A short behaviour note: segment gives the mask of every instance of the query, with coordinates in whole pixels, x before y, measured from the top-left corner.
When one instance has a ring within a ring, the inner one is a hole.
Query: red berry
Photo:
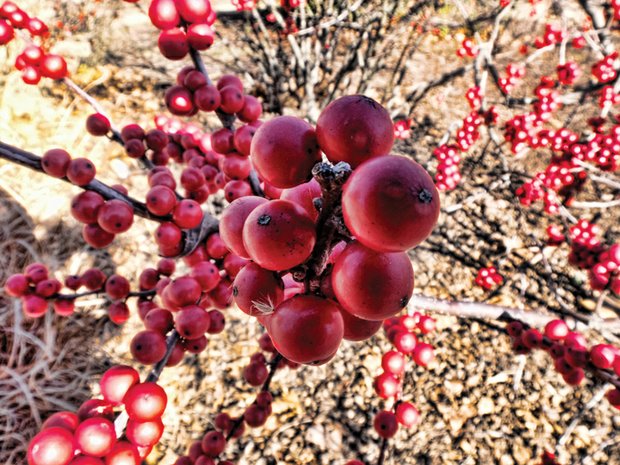
[[[84,285],[87,289],[92,291],[101,289],[104,285],[107,278],[104,273],[100,270],[96,268],[92,268],[84,272],[81,278]]]
[[[74,434],[75,445],[84,454],[96,457],[104,457],[109,453],[116,442],[116,435],[113,423],[105,418],[99,417],[94,417],[85,420],[78,426]]]
[[[284,286],[282,280],[277,274],[272,271],[266,270],[251,261],[239,272],[233,284],[232,293],[235,302],[241,310],[250,315],[254,316],[273,312],[273,309],[281,303],[284,297]]]
[[[429,344],[421,342],[416,344],[412,354],[413,359],[416,364],[421,366],[426,367],[434,360],[435,356],[433,347]]]
[[[159,36],[158,43],[159,49],[163,56],[171,60],[182,60],[189,52],[189,46],[186,34],[182,29],[176,28],[172,28],[161,32]]]
[[[597,367],[601,369],[609,369],[613,367],[614,362],[616,355],[613,346],[606,344],[600,344],[593,346],[590,350],[590,357],[593,364]]]
[[[164,426],[160,418],[149,421],[144,421],[142,422],[131,419],[128,422],[126,426],[125,434],[128,440],[133,444],[137,446],[146,447],[155,445],[160,439],[163,434]]]
[[[27,458],[29,465],[66,465],[70,462],[74,455],[73,440],[73,434],[66,429],[59,427],[51,427],[45,429],[40,432],[30,441],[28,449]]]
[[[396,407],[395,413],[397,421],[402,425],[408,428],[415,426],[420,420],[420,415],[416,407],[412,403],[406,402],[400,402]]]
[[[25,315],[31,318],[39,318],[43,316],[47,312],[48,308],[48,302],[44,299],[36,295],[27,295],[22,298],[23,308]]]
[[[224,450],[226,446],[226,440],[224,436],[221,432],[211,431],[206,433],[201,442],[203,451],[207,456],[212,457],[216,457],[221,454]]]
[[[355,316],[341,308],[341,314],[343,319],[344,329],[344,333],[343,338],[350,341],[360,341],[368,339],[374,335],[381,327],[382,323],[381,321],[374,321],[362,319]],[[331,284],[331,278],[329,275],[326,281]]]
[[[25,275],[21,274],[16,274],[9,277],[6,282],[4,287],[7,294],[14,297],[20,297],[25,294],[29,287],[29,283],[28,279]]]
[[[67,66],[66,62],[64,58],[60,56],[52,54],[47,54],[43,59],[40,66],[41,74],[45,77],[50,78],[55,80],[64,79],[68,75]]]
[[[123,399],[127,413],[132,420],[139,421],[150,421],[158,419],[163,415],[167,402],[167,396],[164,390],[158,384],[151,382],[144,382],[146,383],[136,384],[129,389]]]
[[[231,85],[219,89],[221,100],[220,109],[226,113],[230,114],[234,114],[242,110],[244,103],[244,96],[243,92],[236,87]]]
[[[198,301],[200,299],[202,290],[199,282],[195,279],[188,276],[177,278],[177,279],[170,283],[167,289],[167,295],[173,305],[177,307],[182,307],[190,305],[195,305]]]
[[[223,331],[225,324],[225,317],[220,311],[216,310],[211,310],[207,313],[209,313],[210,321],[211,323],[208,332],[210,334],[217,334]]]
[[[149,330],[155,331],[159,332],[163,334],[167,334],[174,326],[174,322],[173,317],[171,312],[167,310],[159,308],[152,308],[146,315],[144,319],[145,328]]]
[[[210,318],[208,312],[198,306],[194,305],[182,308],[176,315],[175,320],[175,327],[182,337],[189,340],[195,339],[203,336],[208,331],[210,324]]]
[[[315,224],[304,210],[291,202],[280,200],[272,200],[255,208],[247,217],[243,230],[243,243],[251,259],[264,268],[276,271],[289,269],[302,263],[311,255],[316,239]]]
[[[410,259],[406,253],[379,253],[369,249],[356,242],[351,242],[336,260],[332,274],[332,285],[338,300],[345,310],[360,318],[377,321],[386,319],[401,311],[407,304],[413,293],[414,281],[414,274]]]
[[[177,201],[174,191],[167,187],[162,185],[158,185],[151,188],[147,194],[146,199],[146,206],[150,212],[156,215],[164,216],[172,212],[172,211],[176,205]]]
[[[41,160],[41,165],[46,174],[58,178],[62,178],[66,176],[69,165],[71,161],[71,156],[65,150],[59,149],[54,149],[46,151]]]
[[[97,216],[97,223],[102,229],[112,234],[116,234],[128,231],[133,223],[134,214],[133,213],[133,208],[127,203],[121,200],[115,199],[106,201],[99,209]]]
[[[14,29],[9,23],[2,19],[0,19],[0,46],[8,44],[14,37]]]
[[[191,92],[184,87],[180,86],[172,86],[165,92],[165,103],[170,112],[178,116],[187,116],[192,114],[195,109]]]
[[[210,25],[202,23],[199,23],[190,25],[187,31],[187,36],[190,47],[200,51],[209,49],[215,40],[215,33],[213,29]]]
[[[268,323],[268,330],[275,347],[284,357],[295,362],[308,364],[315,363],[322,363],[332,357],[337,351],[343,336],[344,330],[342,317],[339,308],[334,302],[311,295],[297,295],[281,303],[269,318]]]
[[[423,241],[431,232],[439,216],[439,195],[430,176],[420,165],[407,158],[398,156],[383,156],[368,161],[353,172],[343,189],[342,203],[344,219],[347,226],[359,242],[376,251],[385,252],[405,251]]]
[[[199,226],[203,218],[203,213],[199,205],[196,201],[189,199],[183,199],[175,206],[173,213],[173,220],[176,225],[183,229],[191,229]]]
[[[315,179],[313,179],[306,183],[301,184],[292,188],[284,189],[281,194],[280,199],[290,201],[302,207],[315,222],[318,217],[318,211],[313,200],[321,198],[321,187]]]
[[[320,154],[318,148],[315,131],[310,124],[301,119],[289,116],[279,116],[263,124],[254,135],[251,146],[252,161],[261,178],[276,187],[283,188],[293,187],[297,185],[308,181],[311,177],[311,171],[313,166],[320,161]]]
[[[140,465],[141,461],[141,457],[137,447],[136,446],[125,441],[118,441],[114,446],[111,451],[106,457],[106,465]]]
[[[201,23],[206,22],[211,10],[211,6],[209,0],[176,0],[176,5],[177,9],[184,20],[190,23]]]
[[[264,383],[268,376],[269,372],[265,363],[251,363],[245,367],[243,371],[243,377],[250,385],[255,386],[259,386]]]
[[[246,95],[243,108],[237,113],[237,117],[242,121],[248,123],[256,121],[261,116],[262,112],[262,106],[259,100],[255,96]]]
[[[213,290],[218,284],[221,278],[217,266],[208,261],[202,261],[193,267],[190,276],[197,281],[203,291],[207,292]]]
[[[106,401],[99,399],[89,399],[81,405],[77,412],[78,417],[81,422],[89,418],[100,417],[113,421],[114,419],[114,415],[113,406]]]
[[[141,141],[145,138],[145,131],[140,125],[136,124],[128,124],[122,128],[121,132],[121,136],[122,140],[126,143],[131,140],[135,139]]]
[[[553,320],[546,324],[545,329],[545,336],[552,340],[556,341],[560,341],[564,339],[569,333],[569,329],[566,323],[562,320]]]
[[[209,85],[204,86],[199,88],[194,92],[193,98],[194,103],[199,110],[207,112],[214,111],[218,109],[220,105],[221,101],[221,97],[219,91],[215,86]]]
[[[177,9],[175,0],[154,0],[150,3],[149,10],[149,16],[153,25],[159,29],[165,30],[175,28],[180,22],[180,16]]]
[[[60,427],[65,429],[71,432],[75,431],[79,423],[79,418],[75,413],[67,411],[60,411],[62,412],[57,412],[50,416],[42,425],[42,429],[53,427]]]
[[[80,186],[84,186],[90,183],[95,178],[96,172],[95,167],[91,161],[85,158],[75,158],[69,162],[66,173],[67,178],[74,184]]]
[[[417,344],[417,340],[415,336],[409,332],[403,331],[398,331],[394,336],[393,343],[398,351],[404,354],[410,354],[414,351]]]
[[[228,253],[228,249],[227,249],[225,244],[221,238],[219,233],[214,233],[209,235],[206,242],[206,251],[209,257],[216,260],[221,259]]]
[[[241,80],[237,76],[233,75],[224,75],[217,81],[217,89],[219,90],[225,87],[229,86],[233,86],[243,92],[243,84]]]
[[[111,124],[108,118],[104,115],[100,113],[96,113],[88,116],[86,123],[86,128],[89,133],[94,136],[105,136],[111,129]]]
[[[398,430],[398,424],[396,416],[394,413],[385,410],[380,412],[375,416],[373,424],[375,429],[381,438],[390,438],[394,436]]]
[[[383,373],[376,377],[374,381],[374,387],[375,391],[380,398],[386,399],[397,396],[400,392],[401,388],[399,380],[393,375],[389,373]]]
[[[134,368],[123,365],[118,365],[109,369],[103,374],[99,383],[102,395],[106,401],[114,405],[122,403],[124,396],[131,387],[139,382],[139,374]]]
[[[392,374],[396,376],[400,376],[404,373],[406,364],[405,358],[403,354],[399,352],[394,350],[390,350],[383,355],[381,364],[383,369],[387,372]]]
[[[347,162],[354,168],[370,158],[389,154],[394,141],[394,131],[393,124],[388,112],[377,102],[363,95],[353,95],[339,98],[328,105],[320,115],[317,124],[317,136],[319,145],[330,161],[334,163],[341,161]]]
[[[94,248],[99,249],[106,247],[111,244],[114,239],[114,234],[108,232],[101,229],[98,224],[86,224],[82,229],[82,236],[87,243]]]
[[[120,300],[126,298],[130,291],[130,286],[129,281],[125,278],[119,275],[112,275],[107,279],[105,287],[106,292],[111,300]]]
[[[131,342],[130,349],[133,356],[138,362],[149,365],[156,363],[164,357],[166,350],[166,341],[164,336],[160,333],[154,331],[146,330],[138,333],[134,336]]]
[[[96,223],[97,219],[97,215],[100,207],[106,202],[100,194],[90,191],[84,191],[73,198],[71,205],[71,215],[77,220],[83,223],[89,224]]]

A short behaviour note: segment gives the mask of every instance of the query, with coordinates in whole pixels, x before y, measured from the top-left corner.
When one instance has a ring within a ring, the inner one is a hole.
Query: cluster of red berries
[[[404,120],[394,121],[394,138],[400,140],[404,140],[410,137],[411,131],[411,119]]]
[[[223,75],[214,86],[208,82],[206,76],[192,66],[183,68],[177,75],[177,84],[171,87],[166,91],[165,100],[167,106],[171,113],[178,116],[191,116],[200,111],[208,112],[217,111],[231,115],[235,115],[243,122],[252,123],[258,120],[262,112],[261,104],[254,96],[245,95],[243,85],[239,78],[233,75]]]
[[[606,86],[600,91],[599,102],[599,106],[602,110],[609,111],[612,107],[620,102],[620,94],[616,93],[613,86]]]
[[[27,84],[36,85],[42,77],[47,77],[53,79],[62,79],[68,75],[66,61],[59,55],[48,53],[40,46],[32,44],[26,47],[16,60],[15,67],[22,72],[22,79]],[[14,3],[6,0],[0,7],[0,46],[5,45],[12,41],[15,36],[15,29],[22,29],[27,31],[32,39],[46,37],[49,33],[48,26],[38,18],[32,18]]]
[[[513,349],[518,353],[528,353],[534,349],[542,349],[549,353],[554,360],[554,367],[560,373],[567,384],[578,386],[585,378],[585,370],[600,369],[620,376],[620,349],[610,344],[597,344],[588,349],[587,341],[582,334],[570,330],[567,324],[562,320],[552,320],[545,326],[544,334],[535,328],[531,328],[517,320],[508,323],[507,330],[512,340]],[[615,388],[608,392],[607,398],[614,407],[620,409],[620,389]]]
[[[445,144],[438,147],[433,151],[433,155],[437,158],[439,162],[437,166],[435,177],[435,183],[438,189],[442,191],[454,190],[461,180],[461,175],[459,167],[461,157],[459,147],[452,145],[445,145]]]
[[[219,311],[228,307],[231,301],[230,280],[226,275],[222,276],[217,265],[205,258],[204,254],[185,256],[186,263],[192,267],[190,274],[173,279],[169,278],[174,272],[174,260],[162,259],[156,268],[146,268],[140,276],[140,290],[155,290],[161,302],[161,307],[157,306],[153,300],[142,299],[138,304],[139,315],[146,328],[133,337],[130,348],[135,359],[144,364],[155,364],[163,358],[167,349],[166,335],[174,328],[179,335],[165,366],[177,365],[182,359],[186,351],[197,355],[207,347],[208,341],[206,334],[217,334],[223,331],[225,324],[225,316]]]
[[[573,85],[582,73],[577,63],[570,61],[563,64],[559,64],[556,69],[557,72],[558,82],[563,85]]]
[[[477,110],[481,107],[483,97],[482,92],[480,87],[476,86],[468,89],[466,92],[465,96],[472,110]]]
[[[617,61],[619,56],[618,52],[614,52],[611,54],[606,56],[593,65],[592,66],[592,74],[599,82],[604,83],[608,83],[616,79],[618,66]]]
[[[476,57],[479,52],[479,48],[473,39],[465,38],[461,43],[460,47],[456,52],[458,57]]]
[[[239,11],[250,11],[256,7],[257,1],[258,0],[231,0],[231,2],[238,12]]]
[[[240,417],[233,418],[228,413],[222,412],[217,414],[214,420],[215,430],[207,431],[201,441],[195,441],[190,447],[187,455],[181,456],[176,460],[175,465],[215,465],[215,459],[224,452],[228,440],[232,438],[238,438],[244,433],[246,424],[252,428],[263,426],[272,412],[271,405],[273,401],[273,395],[267,390],[262,390],[257,395],[253,403],[248,406]],[[291,368],[298,368],[297,364],[279,356],[268,334],[264,333],[259,339],[259,345],[261,350],[251,355],[250,364],[243,369],[243,377],[252,386],[263,386],[272,372],[283,366],[287,366]],[[225,460],[219,460],[218,465],[232,464],[232,462]],[[271,354],[272,358],[268,363],[265,353]]]
[[[599,226],[584,219],[582,219],[569,228],[570,248],[568,260],[571,265],[581,269],[588,270],[590,286],[595,290],[609,290],[615,294],[620,296],[620,244],[613,244],[608,247],[603,244],[599,238],[600,230]],[[547,229],[547,244],[555,246],[559,245],[566,241],[566,237],[562,229],[556,225],[549,225]]]
[[[525,66],[513,63],[509,63],[506,67],[506,76],[499,79],[498,84],[502,91],[506,94],[510,94],[511,92],[518,83],[520,81],[524,78],[526,70],[525,71]]]
[[[251,196],[236,199],[224,212],[220,225],[221,238],[232,253],[252,261],[239,272],[233,284],[233,295],[236,303],[244,312],[257,317],[266,328],[279,352],[288,359],[298,363],[324,363],[334,356],[346,333],[358,340],[369,337],[379,328],[380,321],[399,312],[407,303],[413,292],[413,269],[405,251],[425,239],[431,231],[439,212],[438,195],[430,177],[420,165],[406,158],[388,155],[394,140],[393,124],[386,110],[376,102],[364,96],[348,96],[332,102],[320,115],[316,130],[304,120],[288,116],[279,117],[263,124],[254,135],[251,144],[251,157],[255,168],[265,183],[283,190],[272,200]],[[321,232],[316,226],[322,224],[319,212],[341,204],[344,223],[357,240],[332,250],[330,273],[318,276],[317,293],[285,296],[284,278],[290,273],[294,279],[300,270],[307,275],[312,271],[301,266],[310,259]],[[333,174],[340,168],[348,175],[349,166],[355,168],[331,207],[318,182],[311,180],[314,165]],[[320,164],[320,147],[330,161],[341,165]]]
[[[209,0],[151,0],[148,13],[150,20],[155,27],[161,30],[158,40],[158,46],[163,56],[171,60],[180,60],[187,56],[191,49],[198,50],[207,50],[214,42],[214,32],[212,26],[216,19],[216,15],[210,4]]]
[[[63,284],[58,280],[50,276],[46,266],[38,262],[27,266],[23,274],[16,274],[9,277],[5,284],[5,289],[8,295],[21,298],[24,312],[28,317],[39,318],[45,315],[51,302],[56,314],[66,316],[73,314],[75,307],[75,300],[80,295],[60,294]],[[84,286],[89,290],[84,295],[103,293],[112,301],[108,308],[109,317],[115,324],[123,324],[129,317],[129,309],[125,302],[130,295],[130,285],[127,279],[119,275],[112,275],[108,277],[100,270],[96,268],[90,268],[81,275],[68,276],[63,285],[75,292]]]
[[[462,126],[457,131],[455,137],[456,143],[461,151],[465,152],[480,138],[479,127],[484,123],[484,119],[480,113],[476,111],[472,111],[468,116],[463,119]]]
[[[561,26],[552,24],[546,24],[544,33],[542,37],[537,37],[534,43],[535,47],[539,49],[548,46],[562,43],[566,36],[566,32],[562,28]]]
[[[426,368],[435,358],[432,345],[418,341],[414,333],[416,330],[423,334],[427,334],[435,330],[435,320],[430,317],[416,312],[415,314],[389,318],[384,323],[384,328],[389,340],[394,346],[396,350],[390,350],[383,355],[381,365],[384,371],[374,379],[374,389],[381,399],[394,399],[392,410],[384,410],[377,413],[373,423],[375,429],[381,438],[391,438],[397,433],[399,424],[407,428],[411,428],[419,422],[420,416],[418,411],[414,404],[402,400],[402,385],[406,371],[407,355],[418,365]]]
[[[587,175],[586,171],[578,167],[572,160],[568,161],[564,160],[554,160],[549,163],[544,172],[537,173],[534,178],[516,189],[515,193],[519,198],[521,204],[528,206],[535,202],[542,199],[544,203],[545,212],[549,214],[557,214],[560,206],[560,197],[562,197],[564,204],[569,205],[573,198],[582,188],[587,179]]]
[[[161,418],[166,407],[167,399],[166,393],[158,384],[151,382],[140,382],[139,373],[131,367],[119,365],[108,369],[103,375],[99,384],[103,399],[89,399],[82,404],[77,412],[63,411],[55,413],[44,422],[41,431],[30,441],[27,458],[29,465],[97,465],[110,464],[139,465],[162,436],[164,428]],[[116,439],[121,437],[122,431],[117,431],[115,416],[124,409],[129,419],[126,425],[123,439]]]
[[[486,290],[490,290],[503,283],[503,277],[499,273],[495,267],[486,267],[479,270],[475,279],[475,283],[479,286]]]

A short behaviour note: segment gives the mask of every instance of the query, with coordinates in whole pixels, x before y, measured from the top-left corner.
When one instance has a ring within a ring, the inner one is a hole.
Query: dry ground
[[[506,336],[485,324],[440,316],[438,333],[427,339],[437,347],[438,364],[431,370],[412,369],[406,380],[406,397],[416,402],[422,414],[422,424],[412,431],[401,431],[391,445],[387,463],[533,465],[544,448],[553,448],[573,419],[580,420],[561,451],[565,463],[620,464],[620,417],[605,401],[588,404],[602,387],[589,381],[579,389],[567,388],[542,354],[525,358],[512,356]],[[523,230],[540,238],[545,222],[536,214],[515,210],[510,182],[501,182],[489,193],[489,172],[501,180],[503,162],[479,147],[464,166],[467,186],[444,198],[444,205],[464,204],[452,214],[444,214],[435,235],[414,254],[418,292],[435,296],[496,302],[516,306],[558,309],[557,295],[549,290],[548,281],[557,281],[566,301],[591,308],[592,296],[582,287],[583,275],[564,267],[566,250],[546,251],[555,274],[547,276],[534,241]],[[108,321],[99,301],[85,302],[74,317],[64,320],[50,315],[34,323],[23,319],[18,303],[0,296],[0,464],[24,464],[23,450],[43,419],[58,409],[73,409],[96,391],[96,379],[110,364],[129,362],[128,342],[139,325],[137,316],[120,329]],[[382,406],[372,390],[372,377],[379,372],[380,354],[388,347],[382,335],[362,344],[345,343],[339,356],[326,367],[279,371],[274,380],[274,413],[265,427],[248,433],[226,452],[242,464],[343,464],[347,459],[359,458],[370,464],[377,461],[379,443],[370,426],[374,412]],[[83,244],[77,223],[68,215],[69,199],[76,189],[3,162],[0,168],[0,282],[32,260],[43,261],[60,276],[82,270],[94,264],[136,279],[139,271],[157,260],[150,242],[151,225],[140,219],[129,234],[121,236],[108,251],[94,251]],[[149,125],[153,115],[162,109],[163,88],[171,82],[179,65],[161,60],[155,50],[156,35],[139,9],[116,1],[97,7],[97,15],[58,45],[58,50],[72,57],[73,77],[101,99],[119,125],[132,121]],[[165,370],[160,380],[172,399],[164,420],[166,431],[163,439],[148,462],[170,465],[209,424],[220,408],[238,413],[255,395],[239,378],[241,370],[256,347],[257,326],[236,309],[230,309],[226,332],[212,339],[207,350],[199,356],[186,357],[184,365]],[[126,183],[137,198],[144,194],[145,184],[140,168],[126,159],[117,146],[84,134],[83,123],[90,110],[60,87],[48,83],[36,88],[23,85],[18,74],[9,69],[17,50],[0,49],[0,138],[37,153],[56,146],[93,158],[103,181]],[[416,115],[416,136],[397,148],[425,162],[447,126],[465,110],[462,95],[466,80],[455,81],[454,86],[434,93]],[[508,277],[506,284],[489,298],[472,285],[475,268],[501,260]],[[426,62],[419,62],[428,78],[453,61],[450,37],[441,43],[427,43]],[[230,58],[224,45],[216,44],[206,61],[216,77]],[[54,1],[30,2],[43,17],[52,18]],[[59,2],[68,18],[74,17],[81,3]],[[223,31],[228,41],[235,38],[235,29]],[[436,53],[449,43],[448,53]],[[617,224],[610,238],[618,238]]]

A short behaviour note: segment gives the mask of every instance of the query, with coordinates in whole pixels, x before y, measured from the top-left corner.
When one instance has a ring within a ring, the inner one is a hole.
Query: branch
[[[76,186],[83,189],[95,192],[101,195],[104,199],[109,200],[113,199],[120,200],[132,206],[134,213],[143,218],[161,223],[172,221],[171,215],[160,216],[150,213],[145,204],[131,197],[124,195],[111,187],[95,179],[85,186]],[[184,230],[184,244],[182,252],[179,257],[185,256],[194,251],[199,244],[203,241],[212,233],[217,231],[220,223],[217,219],[206,212],[203,212],[203,219],[200,226],[191,230]],[[41,163],[41,158],[31,153],[9,145],[0,141],[0,158],[5,159],[11,162],[21,165],[38,172],[45,173],[42,168]],[[74,185],[66,178],[61,178],[61,180]]]
[[[149,212],[145,204],[121,193],[109,186],[95,179],[85,186],[76,186],[83,189],[95,192],[101,195],[104,199],[108,200],[115,199],[123,201],[132,206],[135,214],[139,216],[153,221],[162,222],[171,221],[171,215],[162,216],[156,215]],[[4,143],[0,140],[0,157],[11,162],[24,166],[32,170],[44,173],[41,163],[41,157],[13,146]],[[74,185],[66,177],[61,180]]]
[[[507,315],[516,320],[524,322],[532,326],[542,327],[552,320],[556,319],[556,316],[550,314],[477,302],[465,302],[444,300],[417,294],[413,296],[408,305],[409,307],[464,318],[499,320],[502,315]],[[588,329],[594,329],[598,331],[605,331],[616,332],[620,331],[620,320],[609,321],[604,319],[588,320],[584,318],[587,323],[576,321],[576,329],[582,331]]]
[[[190,48],[190,55],[196,69],[204,75],[209,85],[213,85],[205,65],[199,52],[191,46]],[[218,109],[216,110],[216,114],[223,127],[233,130],[236,117],[233,115],[228,114]],[[255,170],[251,170],[248,180],[254,195],[264,197],[265,195],[260,186],[260,182],[256,173]]]
[[[270,362],[268,366],[269,372],[267,377],[261,388],[260,392],[269,391],[270,385],[273,378],[280,362],[284,357],[278,352],[276,352]],[[229,441],[233,437],[235,433],[244,421],[244,416],[242,415],[234,421],[231,429],[226,436],[226,440]]]

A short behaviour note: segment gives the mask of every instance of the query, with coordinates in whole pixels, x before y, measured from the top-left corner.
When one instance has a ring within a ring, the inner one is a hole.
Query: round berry
[[[392,252],[405,251],[417,245],[429,236],[438,218],[440,209],[439,196],[432,179],[421,166],[408,158],[397,156],[382,156],[368,161],[353,172],[343,188],[342,205],[345,223],[359,242],[374,250],[382,252]]]
[[[278,188],[289,188],[308,181],[311,177],[311,171],[313,166],[320,161],[320,157],[315,132],[311,125],[304,120],[290,116],[279,116],[263,124],[254,135],[251,144],[251,155],[254,166],[261,178]]]
[[[317,136],[319,145],[330,161],[334,163],[342,161],[347,162],[354,168],[370,158],[389,154],[394,141],[394,127],[388,112],[377,102],[363,95],[353,95],[340,98],[330,103],[322,112],[317,122]]]

